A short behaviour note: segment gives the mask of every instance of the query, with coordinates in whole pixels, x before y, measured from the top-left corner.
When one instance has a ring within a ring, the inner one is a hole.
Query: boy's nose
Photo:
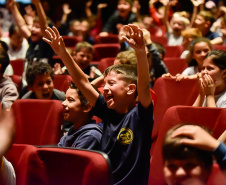
[[[48,84],[45,83],[43,86],[43,88],[46,88],[44,89],[48,88]]]
[[[186,175],[186,172],[184,168],[180,167],[179,167],[176,172],[176,176],[178,177],[182,177]]]

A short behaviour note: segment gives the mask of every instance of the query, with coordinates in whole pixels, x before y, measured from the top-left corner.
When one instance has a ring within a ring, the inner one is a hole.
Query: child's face
[[[15,31],[14,33],[10,38],[10,42],[12,46],[16,48],[20,48],[22,44],[23,40],[23,36],[21,34],[19,30]]]
[[[205,26],[206,21],[205,20],[201,15],[197,15],[195,21],[195,27],[202,30]]]
[[[41,30],[40,25],[38,22],[34,22],[32,27],[31,28],[31,40],[35,42],[37,42],[42,39],[42,34]]]
[[[185,25],[183,21],[179,18],[178,17],[174,17],[172,21],[171,22],[171,26],[174,34],[181,34],[181,30],[182,31],[185,29]]]
[[[69,88],[66,93],[66,98],[64,102],[62,104],[63,106],[63,110],[64,120],[72,122],[76,122],[78,119],[82,114],[83,110],[82,105],[80,100],[76,89],[73,89]]]
[[[51,99],[53,92],[54,85],[51,76],[47,73],[44,74],[38,75],[36,76],[33,84],[31,88],[32,88],[32,92],[33,90],[35,94],[37,99],[44,99],[48,100]]]
[[[143,23],[146,29],[150,28],[153,24],[153,18],[151,17],[144,17],[143,19]]]
[[[104,81],[103,94],[107,104],[108,108],[113,109],[120,113],[122,109],[124,111],[126,106],[125,103],[127,95],[128,89],[128,85],[123,79],[121,74],[117,74],[115,71],[111,71],[105,78]]]
[[[86,69],[90,64],[93,58],[93,54],[86,48],[81,48],[81,50],[76,53],[72,53],[72,56],[73,58],[82,70]]]
[[[127,1],[123,0],[119,0],[117,7],[117,8],[119,12],[120,16],[124,18],[127,17],[127,16],[131,10],[131,6]]]
[[[222,70],[216,65],[214,63],[211,57],[212,56],[208,57],[203,61],[203,65],[201,73],[203,77],[206,74],[210,75],[213,80],[216,84],[216,86],[221,86],[219,85],[225,84],[226,72],[226,70]]]
[[[203,63],[203,61],[208,53],[211,51],[208,44],[205,42],[198,42],[200,43],[196,43],[194,46],[193,52],[192,54],[192,58],[196,60],[199,65],[202,65]]]
[[[205,184],[209,174],[202,163],[195,159],[179,160],[175,160],[171,159],[173,160],[166,160],[164,164],[164,173],[165,179],[168,185],[192,185],[190,184],[197,185],[203,185]]]

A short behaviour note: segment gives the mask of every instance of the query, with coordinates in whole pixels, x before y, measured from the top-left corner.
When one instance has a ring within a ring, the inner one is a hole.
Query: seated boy
[[[6,51],[1,47],[0,48],[0,96],[1,104],[3,109],[10,109],[10,108],[14,101],[18,99],[19,94],[18,93],[17,88],[11,79],[4,76],[3,75],[6,69],[10,62],[9,57]]]
[[[54,81],[54,73],[50,65],[46,63],[40,62],[38,62],[31,66],[27,69],[26,78],[28,85],[31,90],[24,95],[23,95],[22,99],[44,99],[48,100],[53,99],[57,100],[64,101],[65,97],[65,93],[54,88],[53,79]]]
[[[93,114],[92,107],[84,96],[79,89],[75,86],[73,82],[72,81],[66,93],[66,98],[64,102],[62,103],[64,111],[64,121],[68,121],[73,123],[73,125],[65,135],[63,136],[58,144],[58,146],[66,147],[81,148],[97,150],[99,150],[102,133],[102,128],[96,124],[96,123],[92,118]]]
[[[183,140],[187,140],[189,136],[181,134],[179,135],[175,135],[179,129],[183,128],[185,126],[177,125],[168,131],[164,140],[162,148],[162,152],[164,164],[164,174],[167,185],[184,184],[190,184],[203,185],[207,183],[209,176],[211,172],[213,161],[212,157],[212,153],[207,151],[202,148],[199,149],[195,147],[181,144]],[[192,125],[186,125],[187,127]]]
[[[102,75],[102,73],[94,66],[90,65],[91,62],[93,58],[93,46],[90,44],[86,42],[79,42],[76,46],[74,51],[72,51],[72,56],[75,61],[77,64],[88,77],[90,80],[91,81],[96,78]],[[68,74],[68,72],[66,66],[64,66],[61,70],[61,67],[59,63],[56,63],[54,67],[54,73],[57,74]]]
[[[113,183],[119,185],[127,185],[132,184],[147,185],[148,181],[150,165],[150,158],[151,136],[153,125],[153,110],[152,99],[149,87],[149,70],[142,30],[134,25],[128,25],[123,28],[127,30],[129,38],[123,37],[136,52],[138,61],[137,68],[133,66],[125,64],[121,64],[112,66],[107,69],[104,74],[104,80],[103,95],[99,94],[91,85],[87,77],[75,62],[66,49],[63,40],[58,31],[55,27],[47,29],[48,39],[44,38],[45,41],[50,44],[54,50],[62,59],[72,77],[75,84],[81,91],[94,108],[94,114],[103,120],[103,133],[101,141],[101,150],[107,154],[111,161],[113,176]],[[136,104],[136,100],[137,94],[139,94],[138,99],[139,101],[137,106]]]

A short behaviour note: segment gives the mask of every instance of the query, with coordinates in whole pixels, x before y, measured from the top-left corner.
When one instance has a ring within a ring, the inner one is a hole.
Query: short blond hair
[[[187,29],[182,31],[181,34],[184,38],[195,38],[202,37],[202,35],[201,31],[197,28],[189,28]]]

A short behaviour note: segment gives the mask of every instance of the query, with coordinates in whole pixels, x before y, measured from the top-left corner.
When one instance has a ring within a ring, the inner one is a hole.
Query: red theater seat
[[[151,35],[151,40],[154,42],[162,44],[165,48],[166,44],[167,46],[168,40],[166,37],[162,36],[157,36]]]
[[[112,185],[111,167],[108,156],[102,152],[87,150],[79,150],[70,148],[36,147],[29,145],[18,145],[14,144],[11,149],[6,156],[9,161],[11,161],[14,167],[17,174],[17,184],[22,185],[64,185],[62,184],[71,185]]]
[[[98,64],[98,68],[101,72],[102,73],[110,66],[114,64],[115,57],[108,57],[110,58],[105,58],[101,59],[99,63]]]
[[[73,48],[75,47],[77,43],[81,41],[82,40],[75,36],[69,36],[63,35],[62,37],[64,41],[66,47]]]
[[[165,58],[176,57],[180,57],[180,55],[181,55],[183,51],[183,47],[181,45],[177,46],[170,46],[166,45],[165,47],[164,45],[165,51]]]
[[[70,82],[72,81],[72,77],[69,75],[54,75],[54,88],[55,88],[66,93],[67,89],[68,90]]]
[[[188,66],[185,60],[186,59],[182,59],[178,57],[173,57],[175,58],[164,58],[164,62],[167,68],[168,68],[168,72],[173,75],[175,75],[179,73],[182,73]]]
[[[153,89],[156,94],[157,98],[157,100],[155,104],[154,115],[154,126],[152,134],[152,140],[155,141],[157,138],[161,122],[166,110],[170,107],[176,105],[193,105],[193,104],[197,97],[199,92],[198,87],[196,80],[196,79],[190,80],[192,79],[185,79],[179,82],[175,81],[175,79],[170,79],[159,77],[156,81],[154,85]],[[152,151],[154,146],[154,142],[153,141],[152,149]]]
[[[111,43],[119,43],[119,40],[118,35],[110,34],[107,36],[100,36],[98,34],[95,38],[95,44]]]
[[[22,76],[24,69],[24,59],[17,59],[15,60],[11,60],[10,63],[13,69],[13,74],[15,75]]]
[[[17,75],[13,75],[9,77],[13,80],[12,81],[16,84],[16,86],[19,93],[22,87],[22,77]]]
[[[14,143],[21,144],[44,145],[49,145],[58,143],[61,137],[61,126],[63,123],[62,102],[57,100],[47,100],[25,99],[20,99],[13,102],[12,108],[14,112],[15,118],[16,131]]]
[[[151,161],[149,181],[149,185],[165,185],[163,170],[162,149],[162,143],[168,130],[174,126],[181,123],[193,123],[199,125],[204,126],[208,129],[212,130],[212,133],[215,138],[218,138],[223,132],[226,128],[225,119],[226,121],[226,109],[216,108],[205,108],[201,107],[183,106],[173,106],[168,109],[165,114],[162,121],[158,136],[152,157]],[[226,180],[224,177],[224,181],[219,182],[222,184],[226,184]],[[214,180],[212,177],[211,181],[213,182]],[[210,184],[213,185],[218,185],[216,184]],[[216,173],[212,175],[217,175]],[[222,174],[221,177],[222,179]]]
[[[116,57],[117,55],[120,51],[120,44],[95,44],[94,46],[93,44],[94,54],[94,59],[92,60],[96,61],[100,61],[103,58],[112,57]]]

